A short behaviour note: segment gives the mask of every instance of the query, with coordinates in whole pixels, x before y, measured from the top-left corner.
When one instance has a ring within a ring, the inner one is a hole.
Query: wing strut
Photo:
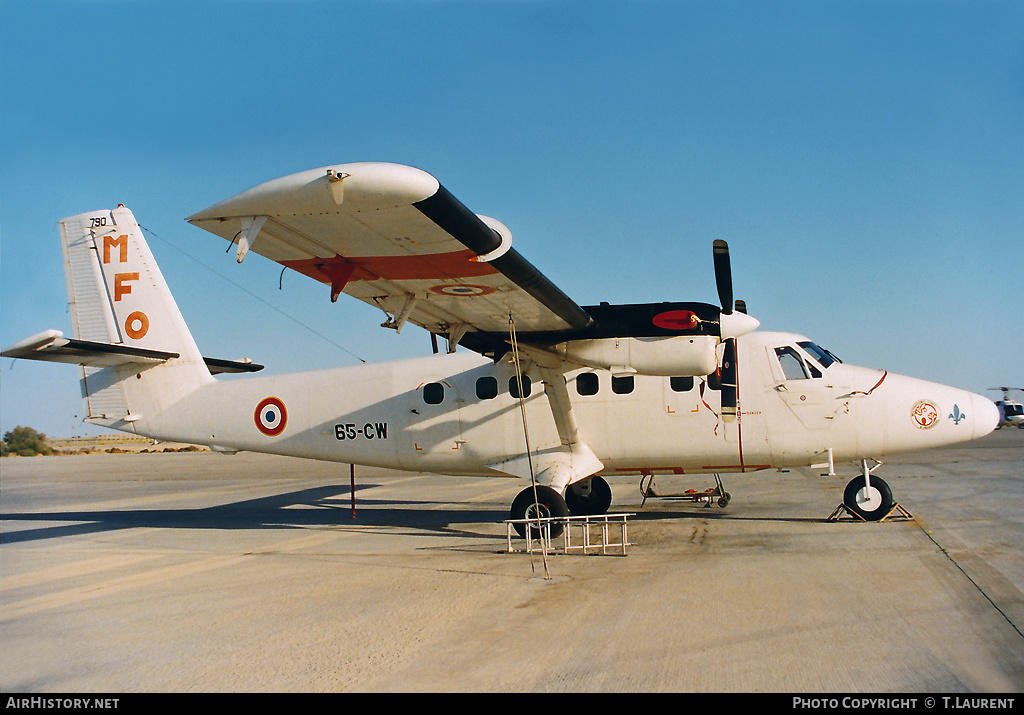
[[[570,473],[565,484],[557,485],[562,488],[570,484],[592,475],[604,467],[587,443],[580,438],[578,427],[569,397],[565,376],[561,370],[539,366],[539,370],[542,377],[561,445],[568,450],[570,461]]]
[[[524,477],[529,476],[532,482],[549,486],[561,494],[568,485],[585,479],[600,471],[604,466],[587,443],[580,436],[564,375],[565,363],[551,359],[551,355],[528,349],[524,352],[537,366],[545,386],[545,391],[560,442],[560,448],[541,455],[539,464],[535,464],[530,449],[528,431],[526,435],[527,455],[489,466],[499,471]],[[510,334],[513,361],[518,379],[521,379],[520,347],[516,339],[514,321],[510,318]],[[525,408],[523,404],[524,431],[527,430]]]

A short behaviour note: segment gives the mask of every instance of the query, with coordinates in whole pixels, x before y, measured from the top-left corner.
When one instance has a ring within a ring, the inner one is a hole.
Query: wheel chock
[[[831,522],[840,521],[848,521],[867,522],[868,520],[850,509],[844,504],[840,504],[826,520]],[[914,516],[897,502],[886,515],[875,521],[898,521],[913,520]]]

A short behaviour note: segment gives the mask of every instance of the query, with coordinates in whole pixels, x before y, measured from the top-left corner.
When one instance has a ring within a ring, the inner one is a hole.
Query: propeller
[[[725,421],[733,421],[737,419],[738,396],[738,372],[736,342],[736,338],[727,338],[725,342],[725,346],[721,371],[721,390],[722,416]]]
[[[733,293],[730,258],[727,242],[717,238],[713,243],[713,254],[716,282],[723,314],[730,314],[733,310]]]
[[[729,422],[737,420],[738,392],[738,373],[736,337],[757,327],[758,321],[747,317],[745,301],[737,300],[734,306],[730,256],[727,242],[718,238],[713,244],[713,255],[716,280],[721,306],[720,332],[724,342],[724,352],[720,373],[722,413],[722,419]],[[734,315],[734,310],[745,319],[738,320],[739,316],[731,319],[726,318]]]

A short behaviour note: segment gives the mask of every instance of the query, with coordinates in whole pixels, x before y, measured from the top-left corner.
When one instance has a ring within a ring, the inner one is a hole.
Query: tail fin
[[[213,379],[177,307],[132,213],[121,205],[112,211],[92,212],[60,220],[59,224],[74,337],[79,340],[122,346],[137,353],[151,350],[175,355],[157,364],[127,361],[108,367],[82,366],[81,371],[82,392],[88,406],[88,421],[124,430],[134,430],[137,422],[141,432],[176,402]]]

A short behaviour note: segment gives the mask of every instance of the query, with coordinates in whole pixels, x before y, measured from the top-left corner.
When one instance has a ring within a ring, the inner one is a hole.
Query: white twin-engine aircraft
[[[580,307],[511,247],[511,233],[500,221],[473,214],[429,174],[406,165],[355,163],[310,170],[267,182],[199,212],[187,220],[235,244],[238,263],[250,250],[328,285],[332,302],[343,292],[383,310],[396,332],[409,322],[447,339],[447,352],[428,357],[294,374],[217,380],[214,373],[258,371],[261,365],[202,358],[131,212],[125,207],[82,214],[59,221],[74,338],[50,330],[8,347],[3,356],[79,363],[88,422],[158,439],[364,465],[456,475],[518,477],[531,482],[512,503],[511,519],[606,513],[612,500],[607,477],[623,475],[715,474],[860,461],[860,473],[845,489],[843,504],[866,520],[882,519],[894,506],[890,488],[871,472],[887,454],[965,441],[991,433],[999,418],[995,405],[984,396],[883,371],[847,365],[802,335],[753,332],[759,325],[733,297],[727,245],[715,240],[713,254],[721,306],[687,302]]]

